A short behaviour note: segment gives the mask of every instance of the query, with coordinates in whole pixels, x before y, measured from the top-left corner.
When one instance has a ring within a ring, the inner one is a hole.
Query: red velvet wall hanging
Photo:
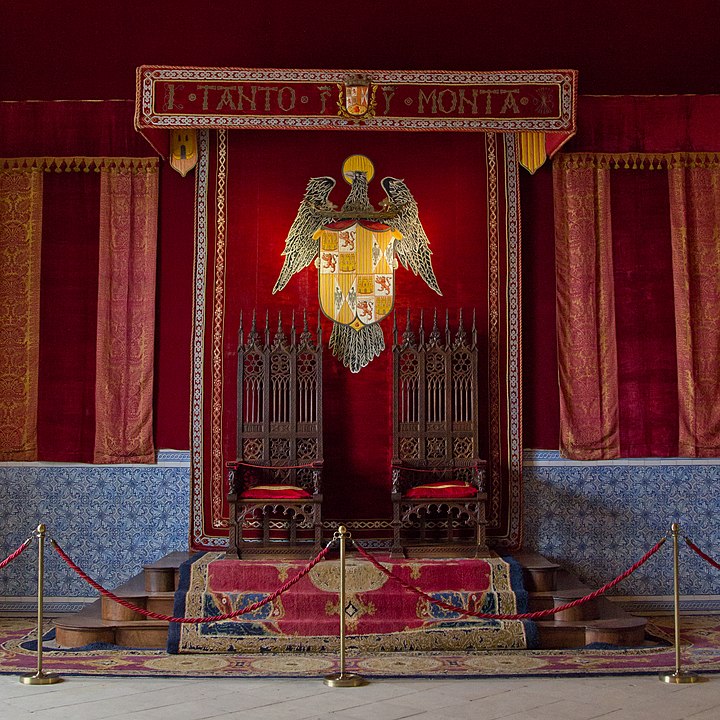
[[[481,359],[481,453],[489,459],[489,535],[496,546],[513,550],[521,545],[521,388],[519,164],[534,168],[574,133],[575,74],[571,71],[517,73],[359,72],[367,78],[367,102],[359,110],[342,103],[351,83],[347,72],[143,67],[138,70],[136,125],[157,148],[165,150],[169,129],[198,128],[199,163],[196,168],[196,220],[191,407],[191,544],[198,549],[224,546],[227,533],[225,462],[235,457],[236,334],[240,316],[269,313],[274,328],[278,313],[308,308],[314,321],[318,303],[317,274],[312,267],[294,276],[282,293],[272,296],[286,236],[309,178],[326,175],[339,178],[343,161],[352,154],[366,155],[375,164],[375,177],[400,177],[412,188],[433,253],[433,266],[444,296],[438,298],[422,280],[400,267],[396,274],[395,304],[403,328],[405,309],[427,308],[427,324],[434,308],[456,320],[459,309],[476,310]],[[324,423],[325,429],[324,516],[331,527],[334,519],[371,519],[369,529],[389,530],[391,437],[391,359],[388,350],[355,375],[328,354],[324,366]],[[370,199],[376,207],[383,197],[378,181],[370,184]],[[329,199],[339,205],[345,199],[340,182]],[[381,324],[389,347],[391,322]],[[330,323],[322,320],[324,339],[329,337]],[[271,132],[267,129],[292,129],[300,132]]]
[[[307,308],[314,325],[317,312],[317,271],[311,266],[294,277],[282,293],[271,295],[282,261],[284,240],[309,176],[338,175],[344,158],[359,151],[375,162],[376,176],[401,176],[413,189],[433,251],[433,263],[444,297],[438,298],[421,279],[401,267],[396,273],[399,326],[404,327],[406,308],[412,308],[413,323],[418,323],[418,308],[425,307],[427,327],[436,306],[443,320],[446,307],[454,325],[459,307],[477,309],[483,378],[488,378],[479,416],[488,419],[481,433],[482,453],[491,459],[492,528],[500,543],[519,544],[520,512],[519,280],[519,228],[515,137],[492,134],[396,134],[388,135],[240,133],[219,132],[200,134],[201,164],[197,167],[198,227],[196,250],[192,440],[192,540],[196,548],[223,545],[226,532],[224,462],[235,457],[236,339],[241,310],[246,321],[257,308],[262,324],[267,309],[274,329],[280,310],[288,323],[291,312]],[[387,349],[358,374],[353,374],[327,352],[324,367],[324,418],[325,432],[324,514],[325,518],[387,518],[390,514],[391,407],[391,354]],[[383,195],[378,182],[370,184],[371,199],[376,206]],[[382,324],[388,348],[392,324],[388,318]],[[338,204],[344,200],[343,187],[336,187],[332,200]],[[332,323],[322,318],[324,341],[328,339]]]

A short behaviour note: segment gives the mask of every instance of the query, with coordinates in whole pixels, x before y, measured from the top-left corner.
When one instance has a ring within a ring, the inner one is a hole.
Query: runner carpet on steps
[[[443,609],[407,589],[363,559],[351,557],[346,561],[346,604],[345,608],[347,651],[366,652],[522,649],[535,646],[535,627],[528,621],[481,620]],[[339,561],[325,559],[282,595],[253,612],[231,620],[200,624],[171,623],[168,638],[168,653],[337,652],[339,631]],[[527,595],[522,586],[522,568],[510,558],[407,560],[390,560],[385,556],[378,556],[383,565],[407,583],[448,604],[481,613],[512,614],[526,612]],[[175,617],[209,617],[231,613],[265,598],[303,570],[305,561],[229,560],[220,553],[207,553],[195,557],[181,567],[179,588],[175,596]]]

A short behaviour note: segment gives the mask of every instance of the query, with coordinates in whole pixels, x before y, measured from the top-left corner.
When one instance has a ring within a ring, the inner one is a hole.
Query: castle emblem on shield
[[[375,115],[377,85],[373,84],[366,76],[356,76],[347,77],[344,83],[339,84],[338,114],[346,118],[358,121],[370,118]]]
[[[418,216],[417,204],[403,180],[387,176],[380,183],[387,197],[381,202],[382,210],[376,210],[369,200],[368,185],[374,174],[374,167],[367,157],[355,154],[343,163],[343,177],[352,187],[340,211],[328,200],[336,181],[330,177],[313,178],[309,181],[297,215],[290,229],[283,254],[286,258],[272,293],[282,290],[293,275],[306,267],[314,259],[319,273],[319,302],[323,313],[334,323],[329,345],[335,355],[353,372],[358,372],[385,348],[383,334],[378,324],[393,308],[396,289],[395,271],[399,260],[403,265],[422,277],[431,289],[441,294],[432,266],[429,242]]]

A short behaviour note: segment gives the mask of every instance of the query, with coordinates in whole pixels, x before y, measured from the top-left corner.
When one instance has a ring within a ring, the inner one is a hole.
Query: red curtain
[[[611,457],[674,456],[717,456],[720,448],[720,378],[718,317],[720,309],[720,253],[716,228],[720,226],[719,159],[715,154],[629,155],[566,154],[555,161],[555,182],[558,345],[561,394],[560,450],[572,459],[588,460]],[[607,224],[595,223],[588,207],[606,207]],[[597,362],[613,346],[615,361]],[[604,176],[607,183],[591,183],[590,178]]]
[[[43,207],[43,239],[41,288],[38,436],[38,459],[46,461],[91,462],[93,454],[95,419],[94,402],[98,271],[99,183],[95,172],[47,172],[45,176]]]
[[[564,156],[554,167],[556,235],[557,296],[560,402],[560,450],[565,456],[593,460],[619,457],[617,375],[617,352],[615,336],[615,310],[609,172],[606,168],[576,167]]]
[[[95,428],[94,459],[95,463],[154,462],[153,429],[153,368],[158,177],[156,164],[138,170],[103,168],[100,180],[100,228],[95,397]]]
[[[39,347],[40,280],[43,173],[37,169],[0,171],[0,349],[0,461],[23,461],[36,459],[37,452],[38,355]]]
[[[133,103],[128,101],[80,102],[10,102],[0,104],[1,177],[35,177],[35,201],[23,204],[23,258],[15,250],[10,262],[1,261],[0,312],[12,306],[14,324],[1,322],[2,330],[22,339],[22,348],[4,341],[0,355],[0,377],[17,389],[24,388],[22,401],[9,410],[3,397],[0,402],[0,449],[3,459],[84,462],[152,461],[152,377],[154,334],[155,233],[157,212],[157,158],[147,158],[149,147],[133,128]],[[103,191],[101,179],[116,176],[133,188],[132,193]],[[21,217],[7,206],[0,215],[2,249],[9,236],[3,230]],[[125,298],[115,281],[124,277],[130,281]],[[112,221],[101,232],[101,204]],[[115,286],[98,275],[111,267]],[[143,398],[141,404],[122,395],[139,391]],[[106,331],[97,343],[100,310]],[[131,443],[132,436],[142,436],[142,442]],[[11,364],[14,369],[10,376],[3,370]],[[19,273],[24,273],[23,285],[18,285]],[[36,260],[25,262],[29,252]],[[8,431],[8,417],[14,429]]]
[[[693,457],[720,457],[720,167],[716,164],[710,167],[685,166],[678,163],[669,169],[670,208],[672,237],[679,404],[679,446],[681,455]]]

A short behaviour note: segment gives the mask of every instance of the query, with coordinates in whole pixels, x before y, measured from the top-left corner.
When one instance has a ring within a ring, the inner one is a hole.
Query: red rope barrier
[[[55,540],[51,540],[53,547],[70,568],[74,570],[79,576],[100,593],[121,605],[149,618],[171,622],[190,624],[208,623],[231,619],[253,612],[268,603],[274,600],[286,591],[306,575],[328,554],[332,542],[327,545],[317,556],[292,578],[279,588],[262,600],[253,603],[242,609],[227,614],[207,617],[179,618],[149,611],[119,597],[103,587],[89,576],[72,561]]]
[[[720,570],[720,564],[718,563],[705,553],[687,537],[684,537],[687,544],[691,549],[703,559],[715,568]]]
[[[4,560],[0,564],[0,569],[2,569],[15,559],[27,548],[34,538],[31,536],[24,541],[19,547]]]
[[[507,620],[535,619],[545,617],[574,607],[592,600],[608,591],[635,571],[657,552],[667,539],[663,538],[631,567],[619,576],[594,592],[573,601],[556,607],[529,613],[502,615],[504,614],[482,613],[467,610],[438,600],[408,583],[386,568],[354,540],[355,546],[361,555],[386,575],[397,582],[406,589],[421,597],[434,605],[464,615],[484,619]]]

